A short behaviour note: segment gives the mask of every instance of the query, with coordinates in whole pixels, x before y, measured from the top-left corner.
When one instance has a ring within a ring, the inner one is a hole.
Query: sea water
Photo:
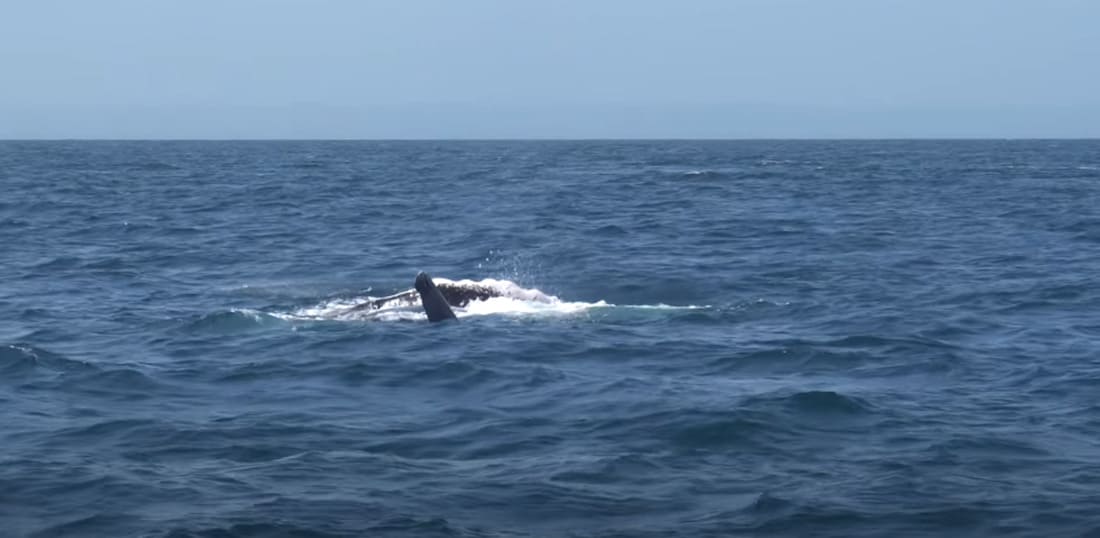
[[[37,537],[678,536],[1100,536],[1100,141],[865,141],[427,142],[0,142],[0,535]],[[370,315],[345,315],[357,303],[410,289],[419,270],[450,280],[489,280],[522,294],[470,304],[456,322],[429,324],[416,306]]]

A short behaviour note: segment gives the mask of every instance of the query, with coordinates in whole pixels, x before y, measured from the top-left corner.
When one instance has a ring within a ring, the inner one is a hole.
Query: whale
[[[423,272],[419,272],[415,280],[415,289],[419,295],[422,306],[427,316],[429,322],[437,322],[457,319],[450,305],[439,288],[427,273]]]
[[[436,283],[426,272],[419,272],[415,279],[413,289],[380,298],[375,298],[353,307],[349,311],[376,310],[389,307],[411,307],[419,303],[431,322],[457,319],[452,308],[463,308],[473,301],[483,301],[490,298],[507,296],[506,291],[498,287],[469,281],[457,282],[445,281]]]

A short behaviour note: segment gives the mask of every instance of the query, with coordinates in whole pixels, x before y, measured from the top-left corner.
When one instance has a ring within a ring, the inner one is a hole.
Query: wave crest
[[[24,376],[43,371],[66,372],[77,370],[94,370],[93,366],[83,361],[74,360],[52,352],[27,344],[18,344],[0,345],[0,374],[7,378]]]

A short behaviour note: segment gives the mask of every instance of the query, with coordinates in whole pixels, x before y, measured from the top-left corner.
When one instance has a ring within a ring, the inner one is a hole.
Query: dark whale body
[[[457,319],[451,308],[449,303],[440,290],[426,273],[420,272],[417,276],[415,282],[415,288],[420,296],[421,304],[430,322],[436,322],[451,319]]]
[[[450,283],[446,282],[437,284],[425,272],[420,272],[415,279],[415,289],[372,300],[354,307],[351,311],[366,310],[375,310],[389,306],[410,306],[419,302],[432,322],[455,318],[452,308],[467,306],[470,302],[503,296],[500,290],[488,286]]]

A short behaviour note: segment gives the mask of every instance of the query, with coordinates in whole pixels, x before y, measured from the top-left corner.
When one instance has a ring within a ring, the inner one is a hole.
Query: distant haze
[[[660,1],[370,0],[40,0],[0,4],[0,138],[639,138],[1100,137],[1100,2],[1089,0],[711,0]]]

